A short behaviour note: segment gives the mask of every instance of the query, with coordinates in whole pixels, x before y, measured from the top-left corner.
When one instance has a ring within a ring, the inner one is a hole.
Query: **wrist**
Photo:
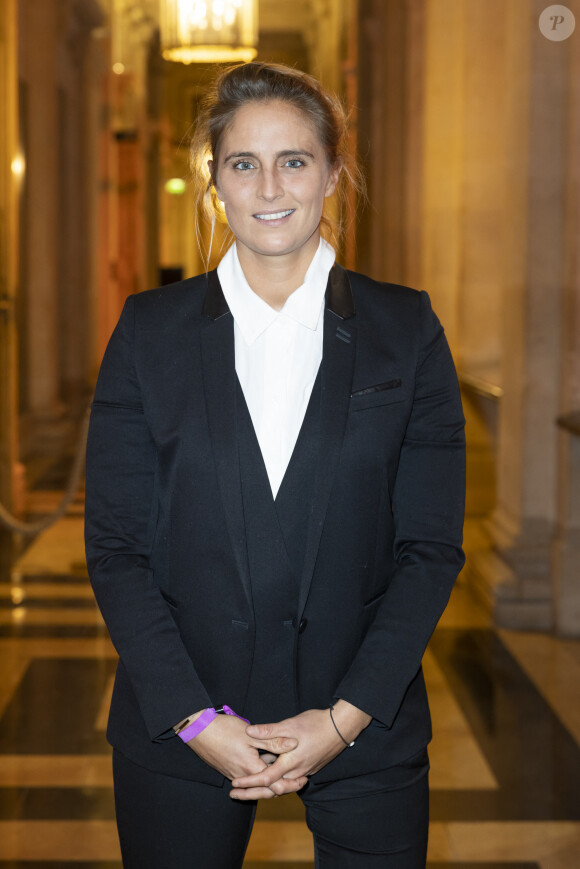
[[[222,705],[224,706],[207,708],[195,714],[180,724],[175,731],[177,735],[183,742],[187,743],[196,737],[212,723],[220,714],[232,716],[238,718],[247,723],[249,723],[246,719],[236,713],[228,705]]]
[[[186,744],[196,737],[211,724],[218,714],[214,708],[207,708],[198,715],[193,722],[189,723],[183,728],[179,730],[177,734],[180,739]]]
[[[339,699],[334,703],[332,712],[335,724],[344,740],[349,743],[357,739],[361,732],[370,724],[372,717],[361,709],[342,699]]]
[[[173,727],[176,736],[194,722],[207,710],[203,709],[193,713]]]

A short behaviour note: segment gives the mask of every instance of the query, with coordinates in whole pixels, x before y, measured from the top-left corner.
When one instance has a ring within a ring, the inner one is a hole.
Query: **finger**
[[[277,755],[269,752],[264,752],[260,754],[260,759],[268,765],[272,764],[277,759]]]
[[[275,762],[261,771],[247,776],[237,777],[233,780],[232,784],[234,788],[238,788],[269,787],[275,781],[282,778],[283,774],[289,770],[291,764],[284,760],[285,755],[281,755]]]
[[[276,722],[278,723],[256,724],[250,725],[246,728],[246,732],[250,737],[260,739],[269,739],[278,736],[284,735],[282,726],[285,722]]]
[[[271,789],[263,787],[247,788],[249,789],[240,788],[231,790],[229,795],[231,799],[242,801],[248,801],[264,799],[274,799],[277,795]]]
[[[280,736],[267,739],[257,739],[253,736],[252,739],[251,746],[278,755],[280,755],[293,750],[298,746],[298,740],[293,737],[284,737]]]
[[[277,795],[283,795],[283,794],[296,792],[302,789],[308,782],[308,779],[305,775],[297,778],[291,779],[282,778],[273,783],[269,788]]]
[[[299,791],[306,785],[308,781],[306,777],[302,777],[295,780],[280,780],[274,784],[271,788],[258,787],[246,788],[233,788],[230,792],[230,797],[237,800],[244,801],[263,799],[271,799],[278,796]]]
[[[283,774],[281,778],[284,780],[292,780],[300,778],[304,778],[308,781],[308,777],[311,773],[304,770],[304,767],[299,769],[291,769],[287,772]]]

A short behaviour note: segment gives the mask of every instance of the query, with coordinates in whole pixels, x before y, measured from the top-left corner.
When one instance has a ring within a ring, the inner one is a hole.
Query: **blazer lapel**
[[[356,346],[356,329],[352,318],[355,312],[351,287],[346,271],[336,264],[330,272],[327,288],[321,375],[320,442],[317,475],[307,537],[303,571],[300,586],[298,613],[301,618],[307,601],[326,513],[343,440],[349,405]],[[215,271],[208,274],[208,287],[203,312],[206,318],[202,332],[201,348],[206,404],[218,480],[232,547],[250,607],[252,603],[251,584],[247,555],[237,440],[235,406],[236,394],[235,354],[233,321]]]
[[[201,338],[201,351],[206,407],[216,469],[230,540],[240,576],[242,580],[250,608],[252,608],[251,586],[245,541],[245,527],[242,498],[236,425],[236,392],[237,384],[235,366],[234,324],[215,271],[208,274],[208,286],[203,311],[205,317]]]
[[[330,272],[326,296],[326,306],[324,323],[323,354],[321,370],[321,395],[320,442],[314,498],[312,504],[299,597],[298,614],[301,619],[308,596],[326,513],[340,455],[348,413],[356,347],[356,328],[351,318],[355,313],[353,296],[347,272],[336,264]]]

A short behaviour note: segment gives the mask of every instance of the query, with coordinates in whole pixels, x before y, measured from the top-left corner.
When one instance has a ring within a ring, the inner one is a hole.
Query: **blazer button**
[[[302,618],[298,626],[298,630],[299,634],[303,633],[307,626],[308,621],[306,618]]]

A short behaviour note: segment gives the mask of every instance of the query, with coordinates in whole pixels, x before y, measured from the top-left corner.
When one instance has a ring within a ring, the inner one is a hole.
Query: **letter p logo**
[[[575,17],[571,10],[565,6],[557,4],[548,7],[542,12],[539,18],[539,28],[544,37],[552,41],[563,41],[570,37],[574,31],[575,27]]]

